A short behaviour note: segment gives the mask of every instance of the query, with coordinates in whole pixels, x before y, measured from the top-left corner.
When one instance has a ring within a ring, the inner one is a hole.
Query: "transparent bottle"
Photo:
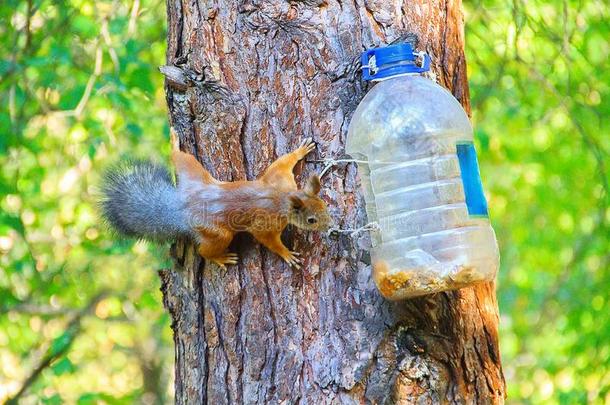
[[[379,81],[367,94],[356,109],[349,127],[346,150],[353,158],[367,163],[357,163],[369,222],[376,222],[380,227],[371,233],[373,277],[383,297],[395,300],[468,286],[477,282],[494,280],[499,264],[499,255],[495,235],[489,221],[486,200],[482,189],[470,121],[458,101],[445,89],[419,74],[429,69],[430,60],[427,55],[415,53],[409,44],[400,44],[369,50],[362,55],[363,76],[366,80]]]

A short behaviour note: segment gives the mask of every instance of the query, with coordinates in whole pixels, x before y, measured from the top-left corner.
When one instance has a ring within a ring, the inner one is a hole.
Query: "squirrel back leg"
[[[306,138],[301,143],[297,149],[292,152],[279,157],[276,161],[269,166],[260,178],[260,180],[268,184],[271,184],[280,189],[291,190],[296,190],[297,186],[294,179],[293,170],[296,163],[305,157],[309,153],[315,149],[316,145],[311,138]]]
[[[193,155],[188,154],[181,151],[174,151],[172,154],[172,160],[176,169],[176,173],[179,181],[183,181],[187,178],[193,180],[198,180],[206,184],[219,184],[220,182],[213,177],[196,159]]]
[[[216,228],[212,229],[206,228],[201,228],[197,230],[200,236],[199,241],[198,252],[202,257],[215,263],[221,268],[226,269],[226,264],[236,264],[238,258],[237,254],[228,252],[226,251],[233,238],[233,233],[226,230]]]
[[[301,259],[298,258],[299,254],[298,252],[290,251],[282,242],[280,237],[281,233],[274,231],[270,231],[266,232],[257,232],[253,233],[254,237],[267,248],[278,255],[290,265],[299,270],[301,263]]]

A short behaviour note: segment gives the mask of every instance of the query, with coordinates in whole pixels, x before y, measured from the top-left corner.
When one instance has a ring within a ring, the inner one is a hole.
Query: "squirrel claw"
[[[290,251],[289,253],[284,259],[288,264],[288,265],[297,269],[301,269],[301,263],[302,263],[301,259],[297,257],[297,256],[301,255],[297,252]]]
[[[312,137],[307,137],[300,141],[299,147],[305,147],[312,143],[313,142]]]
[[[226,270],[226,265],[229,264],[237,264],[238,260],[238,255],[234,253],[227,253],[222,256],[211,259],[212,261],[218,265],[221,269]]]
[[[299,145],[299,149],[304,149],[303,156],[305,156],[316,148],[316,144],[315,143],[311,137],[306,137],[308,138],[303,139]]]

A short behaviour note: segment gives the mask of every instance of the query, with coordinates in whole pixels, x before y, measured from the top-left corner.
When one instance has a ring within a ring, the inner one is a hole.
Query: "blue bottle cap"
[[[376,48],[369,49],[361,54],[362,71],[364,80],[375,81],[398,75],[410,73],[422,73],[430,70],[430,57],[426,54],[422,52],[415,52],[410,44],[406,43],[399,44]],[[418,63],[418,57],[422,57],[421,66]]]

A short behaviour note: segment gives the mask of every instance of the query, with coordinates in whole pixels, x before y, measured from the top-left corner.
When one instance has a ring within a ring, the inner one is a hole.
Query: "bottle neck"
[[[380,82],[387,81],[391,79],[405,77],[421,77],[423,73],[398,73],[400,74],[395,74],[385,77],[375,78],[370,81],[377,83],[378,82]]]
[[[400,75],[411,74],[420,74],[430,69],[430,57],[424,52],[414,52],[410,45],[406,44],[401,44],[386,47],[369,49],[361,55],[362,72],[364,80],[373,81],[377,81]]]

